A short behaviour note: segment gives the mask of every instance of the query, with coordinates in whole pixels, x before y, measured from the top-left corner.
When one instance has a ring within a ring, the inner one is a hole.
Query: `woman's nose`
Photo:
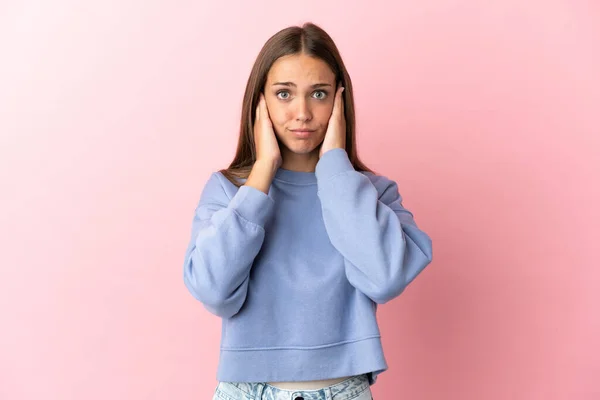
[[[311,113],[310,106],[307,100],[302,98],[298,98],[296,106],[295,113],[296,120],[301,121],[307,121],[313,118]]]

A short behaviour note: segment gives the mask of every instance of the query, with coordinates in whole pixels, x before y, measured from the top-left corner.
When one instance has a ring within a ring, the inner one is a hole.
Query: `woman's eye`
[[[316,99],[322,100],[326,98],[327,97],[327,93],[324,91],[317,91],[313,93]]]
[[[320,90],[313,92],[313,97],[319,100],[324,100],[327,96],[327,92],[325,91]],[[276,93],[277,98],[281,99],[282,100],[286,100],[290,99],[291,94],[287,91],[280,91]]]

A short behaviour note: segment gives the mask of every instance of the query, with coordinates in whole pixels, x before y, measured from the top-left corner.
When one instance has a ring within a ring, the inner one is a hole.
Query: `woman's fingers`
[[[337,114],[340,119],[344,117],[343,97],[342,94],[344,90],[344,86],[342,88],[340,84],[336,98],[336,103],[337,111],[336,109]]]
[[[333,108],[332,113],[330,117],[330,124],[332,120],[340,121],[344,121],[344,114],[343,99],[342,95],[344,88],[340,84],[337,89]]]
[[[261,108],[261,115],[263,115],[265,123],[266,123],[270,125],[270,119],[268,109],[266,104],[266,100],[263,93],[261,93],[260,98],[259,104]]]

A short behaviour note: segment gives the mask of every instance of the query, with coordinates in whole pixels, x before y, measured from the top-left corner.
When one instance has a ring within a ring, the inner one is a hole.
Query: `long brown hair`
[[[238,187],[242,184],[235,179],[247,179],[256,160],[256,152],[253,129],[254,121],[254,111],[258,104],[260,94],[264,88],[269,70],[276,60],[283,56],[301,53],[321,59],[329,65],[336,78],[336,83],[341,83],[344,88],[344,113],[346,121],[346,150],[353,167],[358,171],[374,172],[361,162],[357,154],[355,134],[355,115],[352,83],[338,50],[331,37],[320,27],[312,23],[306,23],[302,26],[292,26],[279,31],[266,42],[257,57],[247,83],[243,100],[238,144],[235,156],[228,168],[219,171],[231,182]]]

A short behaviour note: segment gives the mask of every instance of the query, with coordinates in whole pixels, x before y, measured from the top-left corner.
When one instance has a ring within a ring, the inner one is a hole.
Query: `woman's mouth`
[[[295,136],[301,138],[305,138],[311,136],[315,131],[316,130],[300,129],[293,129],[291,130],[290,130]]]

